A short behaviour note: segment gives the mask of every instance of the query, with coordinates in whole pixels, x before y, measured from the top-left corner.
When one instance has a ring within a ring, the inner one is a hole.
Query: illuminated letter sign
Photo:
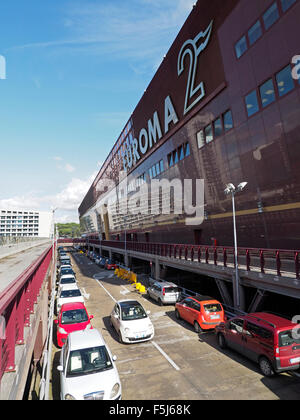
[[[178,59],[178,77],[182,74],[184,70],[184,58],[188,53],[190,57],[190,63],[188,79],[186,93],[184,109],[184,115],[188,113],[205,95],[204,83],[200,82],[195,88],[195,82],[196,74],[198,66],[198,59],[201,53],[207,46],[209,42],[211,35],[213,22],[212,20],[207,29],[203,32],[201,31],[193,40],[189,39],[183,45],[180,51]],[[190,102],[194,96],[199,92],[199,96],[191,103]]]

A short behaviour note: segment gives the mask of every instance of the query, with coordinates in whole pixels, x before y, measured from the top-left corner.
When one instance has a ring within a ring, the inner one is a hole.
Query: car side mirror
[[[54,322],[56,325],[60,322],[56,319]]]
[[[113,361],[115,362],[117,360],[117,356],[115,354],[112,358]]]
[[[151,311],[149,309],[146,313],[148,314],[146,315],[150,315],[151,313]]]
[[[58,367],[57,365],[57,369],[59,372],[63,372],[63,366],[59,365]]]
[[[92,315],[91,314],[89,319],[91,320],[94,319],[94,316]]]

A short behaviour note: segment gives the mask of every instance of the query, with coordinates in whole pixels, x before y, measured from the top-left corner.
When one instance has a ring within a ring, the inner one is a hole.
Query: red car
[[[196,332],[200,332],[204,330],[214,329],[216,326],[225,321],[225,317],[224,310],[220,302],[210,297],[206,296],[199,295],[197,296],[192,296],[186,298],[180,302],[176,303],[175,308],[175,315],[177,319],[182,319],[193,325]]]
[[[112,261],[113,260],[108,259],[107,261],[106,259],[105,265],[105,269],[110,270],[116,270],[118,267],[119,266]]]
[[[59,347],[63,347],[64,343],[65,343],[69,333],[76,331],[83,330],[89,325],[91,329],[93,329],[90,320],[93,319],[93,315],[89,316],[86,309],[84,303],[70,303],[62,305],[58,319],[54,321],[57,326],[57,343]]]
[[[227,323],[221,324],[215,330],[219,345],[222,349],[228,347],[240,353],[258,364],[264,376],[272,376],[277,373],[294,370],[298,370],[300,366],[300,344],[299,325],[295,324],[289,320],[276,315],[260,312],[262,313],[254,313],[230,319]]]

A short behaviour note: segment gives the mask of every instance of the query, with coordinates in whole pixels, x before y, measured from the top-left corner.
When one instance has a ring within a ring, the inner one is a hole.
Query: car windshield
[[[207,312],[211,313],[212,312],[221,312],[222,310],[222,308],[220,304],[205,304],[204,306],[204,310]]]
[[[286,347],[295,344],[300,344],[300,337],[298,328],[297,326],[293,332],[293,330],[289,330],[283,331],[279,333],[279,347]]]
[[[81,294],[80,290],[75,289],[73,290],[65,290],[61,292],[60,297],[60,298],[64,298],[79,297],[81,296]]]
[[[141,319],[146,318],[147,316],[146,312],[140,304],[136,302],[130,302],[126,303],[122,303],[121,307],[122,315],[122,320],[127,321]]]
[[[78,309],[74,310],[71,310],[65,311],[62,313],[61,320],[61,324],[67,325],[70,324],[74,324],[86,322],[88,321],[88,316],[85,310],[83,309]]]
[[[178,287],[166,287],[165,289],[165,293],[177,293],[178,291]]]
[[[76,281],[74,277],[69,277],[71,278],[65,278],[61,279],[60,283],[63,284],[68,284],[75,283]]]
[[[92,374],[107,370],[114,368],[113,367],[110,357],[105,346],[99,346],[101,347],[96,347],[71,351],[68,362],[67,371],[67,377],[73,377]]]
[[[61,275],[73,274],[73,270],[70,268],[62,268],[61,271]]]

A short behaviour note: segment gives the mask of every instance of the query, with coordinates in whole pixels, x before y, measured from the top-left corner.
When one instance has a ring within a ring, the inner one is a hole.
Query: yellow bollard
[[[136,283],[135,287],[136,287],[137,290],[140,290],[141,284],[142,283]]]
[[[139,288],[139,292],[142,294],[145,294],[146,293],[146,289],[144,285],[141,285],[140,290]]]

